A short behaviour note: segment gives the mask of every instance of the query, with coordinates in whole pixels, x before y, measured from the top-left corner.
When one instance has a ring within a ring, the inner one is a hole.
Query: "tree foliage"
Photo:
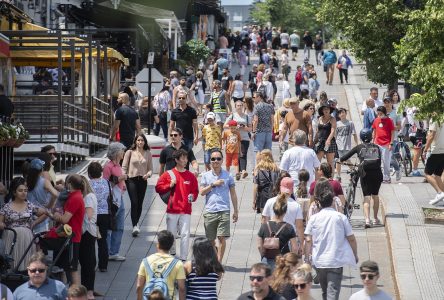
[[[405,35],[401,40],[399,44],[395,46],[394,61],[398,64],[397,71],[400,76],[413,85],[423,91],[419,94],[415,94],[405,101],[402,106],[416,106],[419,110],[419,118],[426,119],[431,117],[437,121],[444,122],[444,43],[444,0],[428,0],[425,5],[424,9],[411,12],[408,17],[410,24]]]
[[[178,53],[182,59],[186,61],[190,65],[197,68],[201,60],[206,61],[212,52],[210,48],[205,45],[201,40],[196,40],[192,39],[183,45],[178,49]]]

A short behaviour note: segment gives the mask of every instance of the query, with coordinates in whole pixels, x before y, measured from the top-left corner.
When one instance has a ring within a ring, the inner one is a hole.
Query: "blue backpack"
[[[144,258],[143,261],[145,268],[148,273],[150,279],[145,285],[143,291],[143,300],[147,300],[149,295],[155,290],[160,290],[167,299],[171,299],[168,288],[167,279],[169,275],[175,266],[179,259],[174,258],[167,267],[161,274],[157,276],[153,271],[151,267],[148,262],[147,258]]]

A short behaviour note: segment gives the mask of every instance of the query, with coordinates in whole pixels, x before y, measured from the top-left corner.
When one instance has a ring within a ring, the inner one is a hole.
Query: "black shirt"
[[[186,139],[194,139],[193,122],[194,119],[197,119],[197,114],[195,109],[187,105],[187,107],[183,110],[180,109],[180,107],[173,109],[171,115],[171,121],[175,121],[175,127],[181,129],[183,133],[183,138]]]
[[[0,116],[5,116],[3,117],[11,118],[14,111],[14,106],[12,102],[8,97],[4,95],[0,95]]]
[[[271,231],[275,233],[285,224],[286,224],[284,228],[280,231],[277,237],[279,238],[280,244],[280,253],[283,254],[290,252],[289,248],[288,243],[292,238],[296,237],[296,234],[294,229],[292,225],[285,222],[280,222],[278,223],[273,221],[269,221]],[[263,239],[264,239],[271,236],[268,228],[267,223],[265,223],[261,225],[261,226],[257,235]]]
[[[175,148],[170,144],[163,149],[160,154],[159,163],[161,164],[165,164],[165,171],[171,170],[172,169],[176,166],[176,162],[175,161],[172,157],[173,152],[178,149]],[[182,142],[180,149],[185,149],[188,153],[188,162],[185,169],[189,170],[189,165],[191,162],[196,160],[193,150],[188,149]]]
[[[223,76],[221,79],[221,86],[223,90],[228,91],[230,83],[231,82],[233,81],[233,77],[230,75],[226,76]]]
[[[311,36],[309,35],[307,35],[303,37],[303,40],[305,44],[307,47],[311,47],[313,44],[313,40]]]
[[[136,111],[132,107],[125,105],[123,105],[115,111],[115,119],[120,121],[119,130],[122,143],[127,147],[132,144],[135,136],[136,128],[136,121],[139,117]]]
[[[151,107],[151,115],[150,117],[150,112],[148,107],[141,107],[143,108],[139,109],[139,114],[141,126],[143,128],[148,128],[151,124],[151,129],[152,127],[155,121],[154,122],[154,117],[157,116],[157,113],[155,108]]]
[[[262,300],[286,300],[285,298],[279,295],[275,292],[273,291],[271,287],[269,287],[269,291],[268,295]],[[255,299],[252,291],[245,293],[240,296],[239,296],[237,300],[244,300]]]

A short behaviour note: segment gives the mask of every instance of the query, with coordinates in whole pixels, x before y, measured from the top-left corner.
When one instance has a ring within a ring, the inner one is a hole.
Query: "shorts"
[[[382,171],[378,170],[374,171],[367,171],[365,175],[366,176],[361,177],[361,185],[364,197],[366,196],[377,195],[379,194],[379,190],[381,186],[383,179]]]
[[[424,173],[428,175],[432,175],[441,176],[444,170],[444,154],[431,154],[429,158],[427,159],[425,167]]]
[[[409,138],[412,143],[414,148],[421,148],[422,145],[425,145],[426,141],[426,134],[425,132],[421,130],[417,130],[416,134],[413,136],[409,136]]]
[[[218,237],[230,237],[230,211],[222,211],[220,212],[206,212],[203,214],[204,218],[205,233],[208,240],[213,241]]]
[[[292,46],[291,48],[292,52],[297,53],[298,53],[298,47],[294,47]]]
[[[221,113],[222,112],[217,112],[215,113],[216,117],[216,123],[220,123],[224,124],[226,120],[226,114],[225,112]]]
[[[220,148],[209,148],[211,149],[206,149],[204,152],[204,164],[209,165],[210,163],[211,154],[213,150],[218,149]]]
[[[228,168],[232,166],[239,166],[239,161],[238,156],[239,158],[239,153],[226,153],[226,167]]]
[[[253,142],[254,148],[254,152],[259,152],[265,149],[270,149],[271,151],[272,143],[272,133],[270,132],[257,132],[255,136]]]
[[[321,140],[315,148],[315,152],[317,153],[321,152],[330,153],[336,153],[337,151],[337,145],[335,140],[333,139],[331,142],[329,147],[327,151],[325,151],[325,142],[327,141],[323,141]]]
[[[288,49],[288,44],[282,44],[281,47],[283,49]]]

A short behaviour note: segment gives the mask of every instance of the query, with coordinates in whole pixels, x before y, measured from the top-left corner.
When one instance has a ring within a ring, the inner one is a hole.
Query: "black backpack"
[[[363,146],[358,154],[358,156],[362,164],[363,169],[366,170],[375,170],[381,167],[381,152],[380,148],[376,144],[370,143],[366,144],[364,142]]]

